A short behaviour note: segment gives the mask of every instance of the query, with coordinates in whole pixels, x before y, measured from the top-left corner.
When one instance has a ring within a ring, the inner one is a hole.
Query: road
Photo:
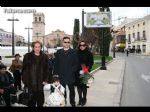
[[[124,76],[124,80],[122,94],[121,102],[121,106],[150,106],[150,56],[142,56],[131,54],[130,53],[128,57],[124,54],[119,53],[119,54],[115,55],[124,58],[125,58],[126,62],[125,72]]]

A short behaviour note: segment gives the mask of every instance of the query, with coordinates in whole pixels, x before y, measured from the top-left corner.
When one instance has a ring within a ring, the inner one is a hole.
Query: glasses
[[[87,45],[78,45],[81,46],[85,47]]]
[[[69,42],[65,42],[64,40],[64,43],[71,43]]]

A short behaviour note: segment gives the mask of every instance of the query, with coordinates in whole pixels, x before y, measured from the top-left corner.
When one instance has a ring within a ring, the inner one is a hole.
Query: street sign
[[[86,13],[86,25],[85,26],[89,28],[97,28],[100,27],[98,28],[103,27],[112,27],[111,20],[111,12],[93,12],[89,13]]]

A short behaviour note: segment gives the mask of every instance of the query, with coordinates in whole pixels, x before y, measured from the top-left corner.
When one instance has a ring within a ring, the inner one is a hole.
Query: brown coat
[[[18,60],[14,59],[13,61],[12,59],[12,64],[9,69],[12,73],[13,72],[16,70],[22,70],[22,66],[23,62],[20,60]]]
[[[44,54],[41,50],[40,54],[38,62],[39,60],[39,64],[36,63],[36,57],[34,53],[35,52],[28,53],[24,56],[23,63],[22,76],[22,80],[24,84],[28,86],[28,88],[32,90],[32,91],[36,91],[43,90],[43,86],[42,82],[45,81],[47,82],[48,77],[49,73],[48,66],[48,58],[46,54]]]

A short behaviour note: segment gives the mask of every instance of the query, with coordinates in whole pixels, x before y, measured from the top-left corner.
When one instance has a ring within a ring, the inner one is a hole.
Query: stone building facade
[[[140,49],[141,53],[144,54],[150,54],[150,31],[149,33],[150,29],[150,15],[148,15],[142,18],[140,18],[127,24],[125,24],[126,38],[126,48],[128,48],[138,50]]]
[[[44,46],[48,48],[61,47],[62,45],[62,38],[65,36],[67,36],[71,38],[72,41],[72,35],[66,34],[65,32],[58,29],[56,31],[52,31],[52,32],[46,35],[45,34],[45,17],[43,13],[34,13],[33,16],[33,21],[32,23],[33,27],[32,25],[33,30],[33,34],[32,41],[34,41],[39,40],[43,45],[44,43]]]

